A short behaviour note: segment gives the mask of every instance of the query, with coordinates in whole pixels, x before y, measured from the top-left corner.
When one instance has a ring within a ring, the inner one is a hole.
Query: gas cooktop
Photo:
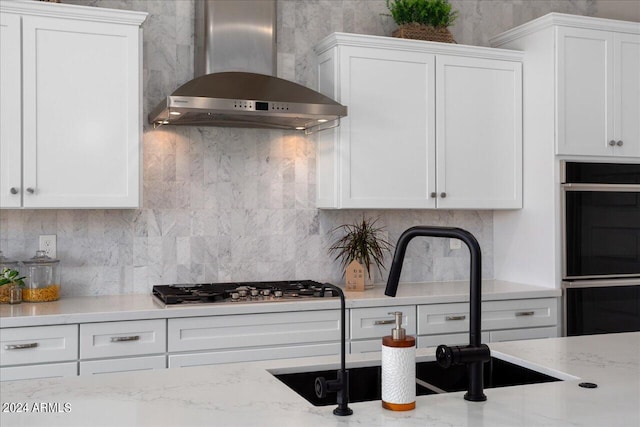
[[[338,296],[337,292],[324,287],[321,283],[309,280],[299,281],[246,282],[191,284],[158,285],[153,286],[152,294],[166,305],[214,303],[238,303],[275,302],[275,301],[334,297]]]

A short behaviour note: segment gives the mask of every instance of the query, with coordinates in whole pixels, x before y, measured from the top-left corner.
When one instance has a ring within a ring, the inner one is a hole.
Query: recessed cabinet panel
[[[557,134],[557,154],[607,155],[611,147],[607,144],[614,136],[608,132],[609,123],[612,123],[613,111],[608,106],[612,105],[613,81],[611,77],[613,60],[612,33],[594,30],[560,27],[557,31],[557,105],[558,109]]]
[[[616,155],[640,157],[640,35],[624,34],[614,34],[614,68],[618,77],[614,81],[614,141],[621,141],[622,145],[616,145]]]
[[[127,356],[161,353],[166,352],[166,319],[161,319],[148,320],[90,323],[80,325],[80,359],[86,359]]]
[[[342,193],[343,207],[393,207],[394,201],[417,207],[425,207],[428,202],[428,178],[433,172],[433,127],[434,79],[433,72],[434,56],[419,53],[379,51],[374,49],[345,48],[342,53],[342,95],[341,102],[349,106],[349,114],[341,123],[343,135],[348,141],[341,153],[345,178],[342,183]]]
[[[78,325],[56,325],[54,326],[46,326],[11,328],[0,328],[0,364],[4,366],[77,360],[78,356]]]
[[[15,208],[21,206],[21,194],[22,190],[21,165],[22,160],[21,153],[21,83],[20,42],[20,17],[16,15],[1,14],[0,19],[0,153],[0,208]]]
[[[521,116],[522,91],[521,82],[521,63],[441,55],[436,60],[437,91],[436,116],[436,140],[438,208],[521,208],[521,187],[522,183],[521,158],[522,133]]]
[[[24,31],[24,174],[25,186],[34,189],[33,193],[24,195],[24,207],[138,206],[139,129],[138,100],[139,94],[138,75],[129,71],[137,68],[138,54],[137,28],[90,22],[69,22],[45,18],[25,17],[23,21]]]

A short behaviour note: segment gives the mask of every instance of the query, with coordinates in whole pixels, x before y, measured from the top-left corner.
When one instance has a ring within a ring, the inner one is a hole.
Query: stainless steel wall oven
[[[562,163],[563,274],[564,330],[566,335],[577,335],[640,330],[640,164],[583,163],[566,161]]]

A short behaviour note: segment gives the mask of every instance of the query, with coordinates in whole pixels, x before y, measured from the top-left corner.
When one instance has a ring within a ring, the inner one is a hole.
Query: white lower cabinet
[[[395,317],[390,313],[398,311],[403,313],[402,323],[408,335],[415,335],[416,331],[416,305],[408,306],[390,306],[366,308],[356,308],[350,309],[350,338],[351,336],[350,349],[350,353],[364,353],[368,352],[381,351],[381,338],[391,334],[391,330],[395,327]]]
[[[0,381],[37,378],[44,378],[77,375],[78,343],[78,325],[57,325],[53,326],[45,326],[10,328],[0,329]]]
[[[545,338],[557,336],[557,298],[538,298],[533,299],[490,301],[483,301],[482,306],[482,333],[481,340],[486,343],[512,340]],[[417,309],[417,319],[418,347],[434,347],[441,344],[452,345],[469,344],[469,303],[449,303],[443,304],[420,305]]]
[[[80,325],[80,375],[86,375],[139,370],[158,369],[166,368],[166,319],[89,323]],[[139,356],[124,358],[122,356]]]
[[[168,339],[169,367],[191,366],[243,361],[267,360],[268,359],[338,354],[340,349],[340,310],[319,310],[317,311],[271,313],[181,318],[168,320]]]
[[[158,369],[166,369],[166,356],[164,355],[152,356],[99,360],[85,361],[81,361],[79,365],[79,371],[80,375],[89,375],[109,373],[135,371]]]
[[[193,353],[169,354],[168,358],[168,367],[173,368],[228,363],[247,362],[252,361],[306,357],[328,355],[336,355],[340,354],[340,342],[326,343],[295,345],[284,345],[269,347],[252,348],[239,350],[223,350]]]
[[[0,381],[10,381],[30,379],[38,379],[77,376],[78,374],[78,362],[68,362],[66,363],[59,363],[32,365],[5,367],[0,368]]]

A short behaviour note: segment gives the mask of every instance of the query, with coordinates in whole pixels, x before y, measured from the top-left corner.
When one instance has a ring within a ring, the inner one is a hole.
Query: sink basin
[[[336,393],[328,393],[325,398],[316,397],[314,385],[316,377],[323,377],[328,380],[332,380],[336,378],[336,370],[335,370],[318,371],[283,374],[274,374],[274,376],[315,406],[324,406],[337,404],[336,399]],[[350,383],[349,392],[349,402],[356,402],[381,400],[381,366],[369,366],[365,367],[349,368],[349,379]],[[416,384],[416,395],[436,394],[437,393],[423,386]]]
[[[443,369],[434,361],[416,363],[416,396],[461,391],[467,390],[468,379],[466,366],[453,366],[448,369]],[[561,379],[554,377],[493,357],[485,364],[484,373],[484,388],[491,388],[561,381]],[[336,405],[336,393],[330,393],[324,398],[318,398],[315,393],[314,384],[316,377],[324,377],[328,380],[336,379],[336,370],[328,370],[307,372],[275,374],[273,375],[313,405],[317,406]],[[381,366],[368,366],[364,367],[349,368],[350,380],[349,396],[351,402],[357,402],[381,400]]]

